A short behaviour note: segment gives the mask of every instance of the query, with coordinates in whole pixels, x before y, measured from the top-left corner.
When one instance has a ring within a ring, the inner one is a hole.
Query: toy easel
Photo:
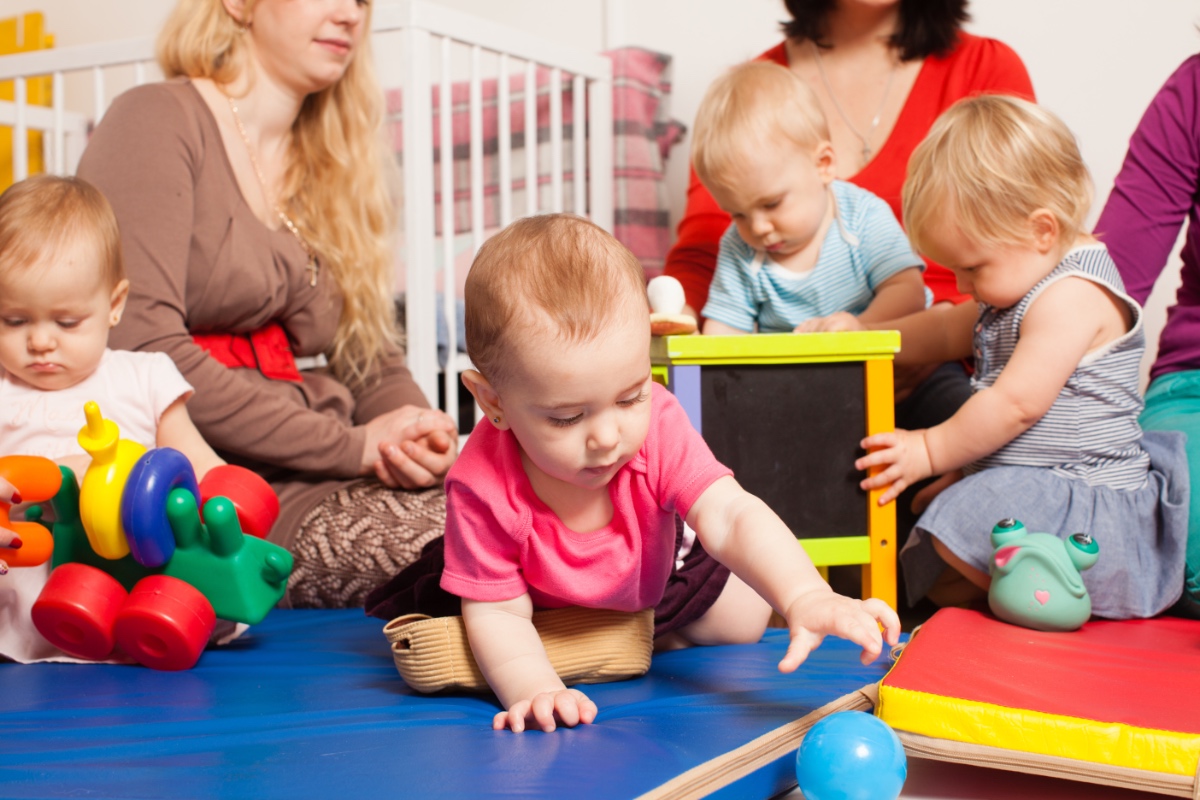
[[[767,334],[736,336],[673,336],[652,338],[651,354],[655,377],[673,392],[718,459],[732,469],[741,486],[764,500],[789,525],[818,567],[862,564],[864,597],[877,597],[896,607],[896,527],[894,503],[878,506],[879,490],[868,493],[857,487],[862,475],[853,465],[863,436],[894,429],[892,362],[901,342],[897,331],[802,334]]]

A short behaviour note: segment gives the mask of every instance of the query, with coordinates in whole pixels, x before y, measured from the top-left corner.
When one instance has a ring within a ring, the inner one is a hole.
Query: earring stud
[[[492,420],[494,424],[500,424],[500,419],[497,415],[497,417],[493,417]]]

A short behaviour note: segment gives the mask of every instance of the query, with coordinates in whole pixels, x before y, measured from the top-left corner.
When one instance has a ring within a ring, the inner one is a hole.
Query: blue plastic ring
[[[180,451],[164,447],[150,450],[140,457],[130,472],[121,501],[121,519],[133,558],[144,567],[151,568],[162,566],[172,557],[175,547],[175,538],[166,513],[168,494],[176,488],[187,489],[199,501],[199,489],[194,470],[188,459]]]

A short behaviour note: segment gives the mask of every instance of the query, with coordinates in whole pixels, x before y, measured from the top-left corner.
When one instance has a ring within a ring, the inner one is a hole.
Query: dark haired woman
[[[900,220],[900,192],[909,156],[941,112],[963,97],[983,93],[1007,93],[1033,100],[1033,90],[1026,68],[1013,50],[1000,42],[962,32],[961,24],[968,19],[967,0],[784,0],[791,19],[782,26],[787,39],[758,57],[790,67],[815,90],[828,121],[837,158],[837,177],[868,189],[887,201]],[[685,214],[679,226],[677,242],[667,256],[665,271],[682,282],[691,314],[703,308],[715,266],[718,244],[730,221],[692,171]],[[964,372],[955,366],[921,386],[922,400],[897,409],[907,424],[922,429],[950,416],[971,393]],[[923,276],[935,302],[964,300],[950,271],[931,263]],[[927,378],[931,368],[897,376],[898,389]]]

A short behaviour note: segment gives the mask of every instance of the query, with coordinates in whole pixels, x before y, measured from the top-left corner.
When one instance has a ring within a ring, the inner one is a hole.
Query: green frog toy
[[[1070,631],[1079,628],[1091,616],[1091,601],[1080,573],[1096,564],[1099,553],[1098,543],[1087,533],[1074,533],[1064,540],[1048,533],[1029,533],[1021,522],[1011,518],[1002,520],[992,529],[991,540],[994,549],[989,564],[992,577],[988,598],[991,610],[998,617],[1011,623],[1042,631]]]

